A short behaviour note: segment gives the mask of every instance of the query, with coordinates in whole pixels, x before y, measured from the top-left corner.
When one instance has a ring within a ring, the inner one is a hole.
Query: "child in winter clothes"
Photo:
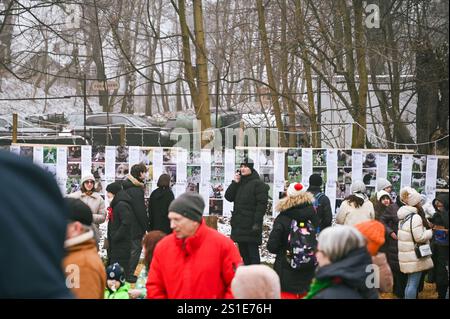
[[[379,248],[384,244],[385,240],[385,228],[383,224],[376,220],[372,220],[356,224],[354,227],[356,227],[366,239],[367,243],[367,249],[369,253],[372,257],[372,261],[374,265],[379,267],[374,271],[379,271],[378,276],[374,277],[379,279],[379,282],[377,282],[375,287],[379,288],[379,291],[384,293],[387,292],[392,292],[393,282],[393,278],[391,270],[387,261],[386,256],[383,252],[378,252]]]
[[[142,244],[144,255],[144,266],[140,272],[134,289],[129,290],[129,295],[130,299],[141,299],[146,298],[146,292],[147,294],[146,285],[147,279],[150,266],[153,255],[153,252],[158,242],[168,234],[161,231],[155,230],[156,231],[151,231],[146,234],[143,239]]]
[[[125,275],[124,270],[117,262],[112,265],[108,266],[106,270],[107,276],[107,287],[105,288],[104,299],[129,299],[128,291],[130,287],[129,283],[125,282]]]

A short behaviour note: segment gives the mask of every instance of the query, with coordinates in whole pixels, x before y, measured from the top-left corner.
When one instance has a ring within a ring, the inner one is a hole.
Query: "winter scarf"
[[[134,177],[130,174],[128,174],[127,177],[127,179],[131,181],[133,185],[143,188],[145,187],[144,183],[143,183],[136,178]]]
[[[107,215],[108,221],[114,222],[113,221],[113,211],[112,207],[108,207],[107,210]]]
[[[323,290],[332,286],[333,285],[341,283],[342,281],[340,278],[336,277],[332,279],[317,280],[319,279],[313,279],[309,290],[307,294],[303,299],[313,299],[317,294]]]

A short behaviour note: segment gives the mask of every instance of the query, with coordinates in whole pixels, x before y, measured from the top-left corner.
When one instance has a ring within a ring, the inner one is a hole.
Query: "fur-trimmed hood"
[[[295,197],[286,197],[280,200],[277,205],[276,208],[277,211],[282,212],[294,207],[312,205],[314,198],[313,194],[309,192],[305,192]]]
[[[145,185],[137,179],[130,174],[129,174],[126,176],[129,181],[135,186],[144,188]]]

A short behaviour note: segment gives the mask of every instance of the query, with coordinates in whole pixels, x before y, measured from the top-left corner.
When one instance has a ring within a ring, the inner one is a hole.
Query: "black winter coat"
[[[169,206],[174,199],[174,194],[170,188],[158,188],[152,192],[150,197],[148,201],[148,212],[150,223],[150,230],[159,230],[167,234],[171,234],[170,221],[168,215],[168,210]]]
[[[366,272],[366,267],[372,263],[372,259],[368,253],[366,247],[362,247],[352,251],[343,259],[331,264],[318,268],[316,274],[316,280],[326,280],[330,279],[336,283],[329,287],[324,289],[314,296],[314,299],[378,299],[378,291],[374,288],[368,288],[366,285],[366,277],[371,274]]]
[[[320,231],[332,225],[332,220],[333,216],[331,208],[331,204],[329,199],[324,193],[324,195],[320,197],[319,201],[318,212],[317,210],[318,221],[318,225],[320,229]],[[322,192],[321,188],[316,186],[310,186],[307,191],[311,193],[315,196],[317,193]]]
[[[119,191],[114,197],[110,205],[112,209],[113,219],[108,221],[108,240],[109,244],[108,255],[109,259],[120,263],[122,267],[127,267],[130,258],[131,244],[131,228],[132,218],[131,197],[124,191]]]
[[[254,169],[250,176],[242,176],[239,184],[233,181],[226,191],[224,198],[230,202],[234,202],[234,210],[230,221],[232,229],[231,232],[231,238],[236,242],[250,242],[262,244],[262,230],[263,218],[267,208],[268,200],[268,194],[269,186],[260,180],[259,174]]]
[[[132,218],[131,231],[132,239],[142,239],[145,233],[149,227],[149,223],[146,206],[145,207],[144,190],[141,186],[134,184],[129,178],[122,183],[124,189],[131,198],[131,204],[133,213]]]
[[[379,251],[385,253],[387,260],[392,271],[400,272],[400,269],[398,257],[398,240],[393,239],[391,236],[392,233],[398,234],[398,225],[399,221],[397,216],[398,206],[395,204],[391,204],[390,206],[383,209],[383,211],[378,211],[378,205],[376,205],[377,209],[376,214],[377,218],[385,227],[385,242]]]
[[[434,225],[443,226],[445,229],[449,229],[449,204],[448,195],[443,194],[439,194],[433,201],[432,203],[434,208],[436,212],[435,213],[430,220]],[[447,234],[447,239],[445,243],[438,242],[434,239],[434,235],[433,238],[433,244],[434,244],[442,246],[448,246],[448,232]],[[436,207],[436,200],[440,201],[444,206],[444,212],[439,211]]]
[[[286,259],[286,252],[288,248],[288,237],[290,230],[291,221],[294,219],[298,222],[305,222],[310,221],[313,227],[317,228],[318,219],[311,202],[305,202],[281,212],[274,221],[273,227],[267,243],[267,248],[269,252],[277,255],[274,265],[274,269],[280,277],[281,290],[284,292],[288,292],[298,294],[306,292],[308,289],[314,276],[315,268],[303,269],[295,270],[291,268]]]

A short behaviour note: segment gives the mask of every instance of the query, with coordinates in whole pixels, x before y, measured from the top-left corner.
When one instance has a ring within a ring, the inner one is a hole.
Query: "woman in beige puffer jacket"
[[[83,177],[81,181],[81,189],[71,194],[67,195],[67,197],[72,198],[79,199],[89,206],[91,210],[93,217],[94,233],[97,244],[99,243],[100,237],[99,225],[106,221],[106,213],[104,201],[100,194],[95,191],[95,179],[93,175],[88,175]]]
[[[415,242],[419,244],[428,244],[432,236],[432,229],[427,229],[428,224],[425,218],[423,210],[420,205],[420,194],[410,187],[405,187],[400,192],[401,201],[406,204],[398,210],[397,215],[399,219],[398,242],[398,254],[401,273],[402,272],[408,275],[408,281],[405,290],[405,299],[415,299],[417,295],[417,291],[421,278],[422,272],[434,267],[431,256],[420,258],[416,257],[414,242],[412,236],[413,233]]]

